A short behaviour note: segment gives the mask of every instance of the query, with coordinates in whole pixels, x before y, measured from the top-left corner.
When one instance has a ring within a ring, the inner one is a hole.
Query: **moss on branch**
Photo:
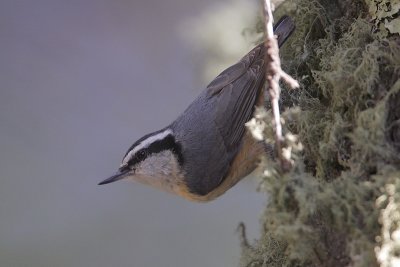
[[[281,51],[283,68],[300,82],[301,88],[297,90],[282,89],[282,105],[287,107],[283,115],[286,133],[291,132],[296,137],[287,142],[296,166],[289,174],[281,175],[276,172],[273,163],[266,162],[260,189],[268,194],[269,200],[262,219],[262,233],[260,238],[253,243],[242,245],[242,266],[398,266],[400,251],[400,42],[398,21],[399,17],[400,1],[370,0],[338,1],[322,0],[293,0],[284,2],[274,14],[277,18],[286,13],[295,19],[297,28],[295,33]],[[272,140],[272,132],[267,122],[262,129],[266,140]],[[261,112],[258,120],[271,120],[270,115]]]

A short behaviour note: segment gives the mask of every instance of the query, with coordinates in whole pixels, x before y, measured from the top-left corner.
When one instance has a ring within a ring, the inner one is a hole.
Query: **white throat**
[[[139,163],[135,170],[134,175],[126,178],[132,179],[142,183],[157,187],[163,190],[173,192],[176,185],[181,184],[183,180],[183,176],[177,159],[171,150],[167,150],[159,153],[153,154],[148,157],[143,162]]]

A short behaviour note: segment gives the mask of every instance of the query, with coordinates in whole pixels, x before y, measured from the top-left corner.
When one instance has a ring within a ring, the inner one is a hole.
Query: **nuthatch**
[[[252,50],[237,63],[224,71],[214,79],[177,119],[168,126],[158,131],[143,136],[130,147],[124,157],[117,173],[98,184],[106,184],[123,179],[131,179],[176,194],[193,201],[209,201],[223,194],[240,180],[252,172],[257,166],[261,155],[265,153],[265,143],[256,141],[246,129],[245,123],[251,119],[256,106],[262,106],[264,101],[265,65],[264,57],[265,51],[264,45],[260,44]],[[280,47],[294,30],[294,23],[289,17],[285,16],[275,26],[274,31],[277,36]]]

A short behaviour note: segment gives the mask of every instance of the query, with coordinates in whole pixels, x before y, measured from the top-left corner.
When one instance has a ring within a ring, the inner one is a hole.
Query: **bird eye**
[[[138,160],[142,160],[145,159],[146,155],[146,151],[145,150],[141,150],[137,152],[136,157]]]

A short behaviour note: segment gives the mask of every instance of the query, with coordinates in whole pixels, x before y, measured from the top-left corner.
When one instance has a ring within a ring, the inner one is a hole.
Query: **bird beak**
[[[126,173],[127,174],[131,171],[129,170],[125,170],[123,171],[119,171],[114,175],[106,179],[98,184],[98,185],[102,185],[111,183],[122,179],[126,177]]]

